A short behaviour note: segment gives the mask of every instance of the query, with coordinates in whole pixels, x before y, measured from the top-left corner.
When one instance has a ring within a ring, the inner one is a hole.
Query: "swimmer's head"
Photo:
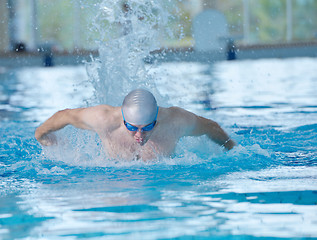
[[[156,100],[152,93],[146,90],[142,89],[137,89],[130,92],[125,98],[122,105],[122,113],[125,121],[133,125],[148,125],[156,120],[158,108]]]

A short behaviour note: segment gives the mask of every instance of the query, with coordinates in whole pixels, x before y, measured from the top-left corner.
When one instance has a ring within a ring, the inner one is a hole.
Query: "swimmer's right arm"
[[[62,110],[57,112],[36,129],[35,133],[35,137],[42,145],[47,146],[57,144],[56,138],[53,132],[61,129],[68,125],[72,125],[77,128],[89,130],[94,130],[88,123],[89,122],[86,116],[90,113],[89,108],[79,108],[77,109],[68,109]]]

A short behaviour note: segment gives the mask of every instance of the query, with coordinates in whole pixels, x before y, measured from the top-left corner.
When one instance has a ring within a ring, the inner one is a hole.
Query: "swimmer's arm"
[[[41,144],[46,146],[56,144],[56,137],[51,133],[63,128],[68,125],[71,125],[77,128],[89,130],[93,130],[92,124],[93,120],[94,113],[93,108],[79,108],[77,109],[68,109],[62,110],[57,112],[36,129],[35,133],[35,137]]]
[[[196,121],[195,126],[192,133],[195,135],[206,135],[212,140],[221,146],[225,147],[228,150],[232,149],[236,144],[220,126],[219,124],[209,119],[203,118],[205,117],[196,116]]]
[[[224,147],[228,150],[232,149],[236,144],[220,126],[219,124],[209,119],[193,114],[194,115],[189,117],[191,118],[195,118],[191,121],[193,121],[193,126],[191,130],[190,135],[197,136],[205,135],[219,145]]]
[[[228,150],[232,149],[236,144],[220,126],[219,124],[209,119],[199,116],[196,115],[183,109],[178,108],[177,112],[178,112],[179,116],[185,121],[184,125],[185,125],[186,132],[185,135],[190,136],[198,136],[207,135],[207,137],[221,146],[225,147]]]

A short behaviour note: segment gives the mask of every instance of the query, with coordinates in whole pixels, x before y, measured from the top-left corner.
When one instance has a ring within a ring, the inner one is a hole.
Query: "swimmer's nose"
[[[142,129],[138,129],[135,134],[135,135],[139,135],[137,136],[142,135],[143,131]]]

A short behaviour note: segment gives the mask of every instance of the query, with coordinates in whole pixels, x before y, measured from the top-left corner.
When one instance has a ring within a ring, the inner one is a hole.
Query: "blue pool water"
[[[219,122],[240,145],[227,153],[205,138],[185,138],[179,142],[175,156],[147,162],[139,161],[128,162],[109,160],[102,150],[96,135],[68,127],[58,132],[59,146],[43,148],[34,139],[35,128],[58,109],[85,106],[94,102],[95,92],[84,66],[72,67],[1,69],[0,84],[0,239],[212,239],[298,239],[317,238],[317,59],[307,58],[293,59],[274,59],[228,62],[210,64],[187,62],[162,63],[157,66],[147,66],[156,77],[155,81],[160,105],[177,105]]]

